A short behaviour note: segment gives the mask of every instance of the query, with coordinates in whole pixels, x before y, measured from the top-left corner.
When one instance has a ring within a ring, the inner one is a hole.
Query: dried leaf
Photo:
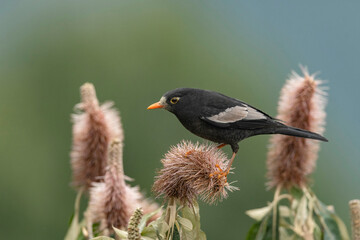
[[[279,209],[280,217],[290,217],[291,215],[291,211],[289,207],[285,206],[279,206]]]
[[[245,212],[247,215],[257,221],[261,221],[267,214],[269,214],[272,209],[272,205],[268,205],[268,206],[261,208],[249,210]]]
[[[301,198],[301,199],[299,203],[294,221],[294,228],[295,232],[299,233],[303,233],[303,227],[306,221],[308,216],[307,205],[307,199],[305,195]]]
[[[179,223],[184,229],[184,230],[189,231],[193,230],[193,226],[191,221],[188,219],[178,216],[177,215],[177,220]]]
[[[128,235],[128,233],[127,232],[114,227],[113,228],[114,230],[116,235],[120,237],[120,238],[124,238],[127,239]]]
[[[91,240],[116,240],[114,239],[109,237],[103,236],[98,236],[100,237],[91,238]]]

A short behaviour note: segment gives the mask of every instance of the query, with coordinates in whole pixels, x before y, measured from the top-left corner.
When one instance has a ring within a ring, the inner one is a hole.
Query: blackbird
[[[190,88],[177,88],[166,93],[161,97],[160,101],[149,106],[148,109],[152,109],[163,108],[174,114],[186,129],[198,136],[203,138],[220,144],[218,147],[220,148],[228,144],[232,147],[233,154],[227,169],[223,170],[217,166],[220,172],[215,172],[219,178],[225,176],[229,173],[232,163],[239,148],[238,142],[246,138],[257,135],[266,134],[280,134],[306,138],[315,139],[327,142],[326,138],[316,133],[301,129],[288,126],[258,109],[246,103],[234,98],[229,97],[217,92],[206,90]]]

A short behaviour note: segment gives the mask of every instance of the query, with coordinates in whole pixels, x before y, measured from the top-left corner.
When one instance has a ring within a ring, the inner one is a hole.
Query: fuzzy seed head
[[[153,191],[159,196],[164,196],[164,198],[169,199],[173,198],[177,199],[183,204],[187,204],[191,205],[196,198],[199,197],[206,202],[213,203],[227,197],[227,190],[231,191],[237,189],[234,187],[229,185],[224,178],[219,178],[215,175],[210,178],[210,174],[218,171],[217,165],[222,169],[226,169],[228,163],[228,159],[223,152],[213,145],[194,144],[190,142],[183,141],[176,146],[171,147],[170,151],[166,153],[163,159],[161,160],[163,167],[159,172],[153,187]]]
[[[100,221],[100,229],[105,231],[105,233],[112,232],[112,226],[120,229],[126,227],[132,212],[130,201],[127,197],[127,190],[124,178],[124,174],[122,164],[122,145],[120,141],[114,140],[110,145],[108,153],[109,159],[104,178],[104,182],[94,183],[94,187],[90,189],[90,198],[89,207],[87,213],[89,216],[92,223]]]
[[[104,182],[95,182],[90,189],[90,199],[88,208],[85,214],[88,225],[88,231],[92,232],[91,227],[93,223],[100,222],[100,229],[105,236],[113,233],[113,226],[119,229],[125,229],[132,214],[136,208],[141,207],[143,208],[145,213],[154,212],[158,207],[158,205],[144,198],[144,197],[140,192],[138,187],[131,187],[125,183],[125,177],[123,169],[122,153],[123,142],[116,139],[111,142],[109,147],[108,158],[108,164],[104,178]],[[151,219],[151,221],[160,216],[161,212]]]
[[[324,110],[326,103],[325,92],[318,87],[322,81],[315,79],[315,75],[309,75],[308,70],[302,66],[303,76],[299,76],[297,73],[293,72],[282,89],[278,109],[278,114],[277,118],[284,121],[287,125],[307,130],[321,134],[324,132],[325,119],[326,115]],[[281,185],[287,187],[297,186],[301,187],[306,185],[308,180],[308,175],[312,173],[315,167],[319,149],[319,141],[302,138],[283,135],[273,135],[270,140],[270,143],[267,162],[268,169],[269,187]]]
[[[116,138],[123,142],[123,130],[118,112],[111,108],[113,103],[106,103],[100,106],[96,94],[94,86],[89,83],[85,83],[80,89],[82,102],[74,107],[78,113],[72,114],[73,128],[73,144],[71,154],[71,163],[73,174],[73,180],[72,184],[77,188],[84,187],[87,189],[90,187],[92,182],[100,182],[105,173],[105,169],[107,165],[107,150],[110,140]]]

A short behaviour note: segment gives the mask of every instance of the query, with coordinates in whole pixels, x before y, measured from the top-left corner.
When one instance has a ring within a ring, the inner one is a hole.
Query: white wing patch
[[[229,123],[236,122],[242,120],[251,120],[266,119],[266,116],[254,109],[246,105],[244,106],[237,106],[229,108],[224,111],[219,113],[219,114],[208,117],[206,118],[208,119],[215,122],[222,123]]]
[[[266,119],[267,117],[263,114],[255,109],[248,106],[247,105],[247,109],[248,113],[245,119],[247,120],[251,120]]]

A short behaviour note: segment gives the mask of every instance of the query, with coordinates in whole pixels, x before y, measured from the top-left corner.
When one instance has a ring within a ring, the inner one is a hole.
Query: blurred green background
[[[267,1],[121,1],[31,1],[1,0],[0,5],[0,231],[2,239],[61,239],[65,234],[72,211],[75,193],[69,185],[71,177],[69,154],[71,147],[71,130],[70,115],[75,104],[79,102],[79,86],[85,82],[91,82],[95,84],[100,101],[113,100],[121,113],[125,130],[125,147],[124,164],[126,174],[136,179],[136,183],[151,197],[151,188],[156,170],[161,167],[160,160],[169,147],[183,139],[201,140],[186,131],[172,115],[164,111],[146,111],[146,107],[159,99],[164,92],[177,87],[194,87],[215,90],[243,100],[275,116],[279,92],[291,70],[299,71],[298,64],[308,65],[310,72],[321,71],[320,78],[327,80],[325,85],[330,87],[326,136],[331,142],[322,145],[316,171],[313,176],[315,193],[327,204],[332,204],[349,227],[348,200],[360,198],[359,127],[359,69],[360,57],[359,2],[329,1]],[[229,198],[215,206],[201,205],[202,227],[210,239],[243,239],[253,221],[243,213],[247,210],[263,206],[272,199],[273,191],[266,191],[265,164],[268,136],[257,136],[240,143],[240,152],[234,164],[235,174],[230,177],[241,190],[230,194]],[[230,154],[229,148],[224,149]]]

